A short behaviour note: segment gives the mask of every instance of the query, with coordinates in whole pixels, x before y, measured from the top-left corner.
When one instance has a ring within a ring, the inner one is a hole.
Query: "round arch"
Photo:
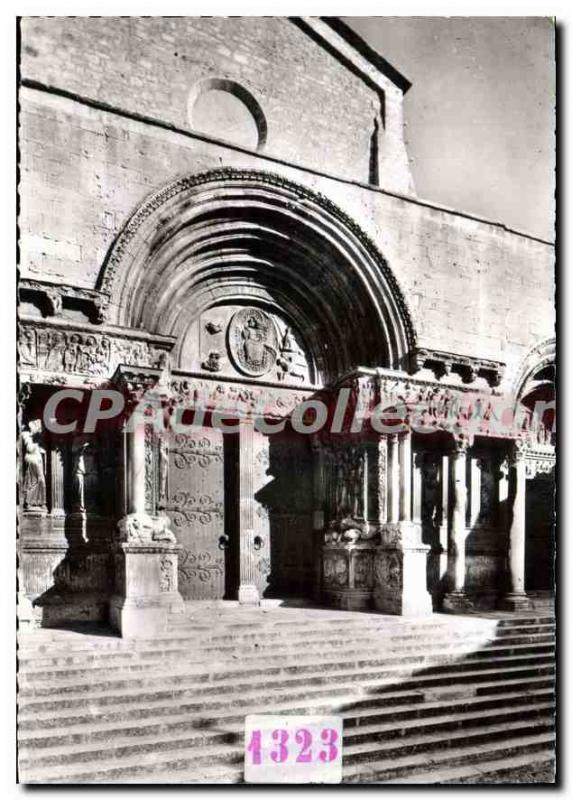
[[[532,392],[544,385],[554,384],[555,376],[556,342],[553,336],[540,342],[528,351],[522,362],[513,383],[513,393],[517,403]]]
[[[524,411],[538,428],[540,440],[545,443],[553,443],[553,437],[551,433],[554,429],[555,417],[555,374],[556,342],[552,337],[541,341],[528,352],[522,362],[513,384],[515,412]]]
[[[297,322],[321,380],[328,382],[358,366],[405,368],[417,337],[402,292],[384,257],[358,225],[327,198],[277,175],[252,170],[220,169],[180,178],[147,199],[129,219],[111,249],[99,277],[98,288],[110,295],[110,322],[182,339],[191,321],[210,306],[226,302],[257,303],[281,310],[286,318]]]

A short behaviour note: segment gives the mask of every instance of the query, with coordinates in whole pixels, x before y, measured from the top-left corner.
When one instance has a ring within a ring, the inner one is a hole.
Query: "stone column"
[[[388,437],[389,451],[389,498],[388,521],[391,523],[397,523],[399,520],[399,468],[398,445],[398,438],[395,434]]]
[[[481,507],[481,461],[473,456],[470,460],[471,489],[470,496],[470,504],[469,517],[471,530],[475,526],[479,518]]]
[[[145,416],[135,409],[133,418],[128,419],[123,433],[124,441],[125,516],[118,522],[118,540],[115,546],[115,593],[110,602],[110,621],[123,637],[147,636],[164,631],[169,611],[181,611],[184,607],[178,588],[177,574],[178,564],[178,547],[167,516],[158,512],[153,499],[158,492],[152,491],[152,497],[146,499],[146,483],[157,487],[159,479],[159,465],[155,454],[146,459]],[[135,393],[140,387],[135,381],[140,375],[132,375],[130,368],[122,368],[117,382],[128,389],[132,408],[136,403]],[[157,370],[146,369],[144,377],[152,385],[156,385],[159,375]],[[157,435],[167,435],[166,431],[157,431]]]
[[[377,442],[377,468],[376,483],[377,489],[376,493],[377,497],[377,521],[378,525],[383,524],[387,522],[389,513],[388,506],[388,473],[389,469],[388,460],[388,439],[384,436],[380,436]]]
[[[240,535],[239,540],[240,582],[238,592],[239,604],[260,605],[260,598],[255,579],[254,532],[254,452],[253,441],[254,433],[252,420],[248,418],[241,420],[239,431],[239,521]]]
[[[62,447],[52,443],[50,451],[50,516],[57,519],[64,518],[66,514],[65,510],[64,487],[64,453]]]
[[[525,448],[521,442],[515,442],[513,448],[510,459],[512,484],[512,511],[509,528],[507,562],[507,585],[508,591],[501,600],[500,607],[509,610],[522,610],[530,607],[530,602],[525,592],[525,510],[526,488]]]
[[[399,505],[399,517],[400,521],[407,522],[411,521],[411,498],[412,476],[412,455],[411,432],[408,431],[399,437],[399,458],[400,482]]]
[[[422,524],[422,480],[424,457],[423,452],[416,452],[413,457],[412,501],[412,518],[415,523]]]
[[[467,505],[466,471],[467,463],[467,451],[470,443],[468,439],[459,437],[455,442],[455,447],[451,454],[451,465],[453,488],[453,504],[449,545],[448,572],[449,592],[444,596],[443,609],[449,611],[461,611],[471,609],[472,605],[464,592],[466,563],[465,556],[466,523]]]
[[[133,430],[126,431],[127,485],[127,514],[145,514],[145,428],[142,420],[136,424]]]
[[[441,586],[447,581],[448,561],[449,535],[449,455],[443,455],[441,459],[440,479],[441,483],[440,518],[439,536],[441,553],[440,560],[439,575]]]

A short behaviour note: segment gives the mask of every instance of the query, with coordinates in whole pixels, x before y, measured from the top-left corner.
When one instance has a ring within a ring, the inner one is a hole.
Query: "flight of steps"
[[[532,611],[527,617],[502,613],[464,616],[435,615],[427,620],[406,620],[373,614],[290,608],[259,609],[196,607],[173,619],[163,634],[151,640],[125,641],[97,627],[21,632],[19,639],[19,781],[25,783],[242,783],[244,718],[248,713],[340,714],[344,721],[344,783],[472,783],[552,780],[554,721],[554,616]]]

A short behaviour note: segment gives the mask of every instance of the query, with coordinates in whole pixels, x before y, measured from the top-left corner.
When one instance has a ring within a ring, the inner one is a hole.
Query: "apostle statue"
[[[46,504],[45,457],[46,452],[40,443],[42,428],[41,422],[38,418],[29,422],[27,428],[22,434],[24,475],[23,484],[23,506],[25,511],[46,511]]]

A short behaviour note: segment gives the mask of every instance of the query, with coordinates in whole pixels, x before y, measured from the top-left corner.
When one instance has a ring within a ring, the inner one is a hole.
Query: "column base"
[[[116,596],[111,599],[109,612],[111,625],[124,638],[149,637],[165,631],[170,608],[167,603],[158,603],[155,598],[127,598]]]
[[[474,605],[467,595],[463,592],[460,591],[456,592],[450,592],[444,595],[442,605],[442,610],[451,613],[459,613],[471,611],[474,609]]]
[[[249,605],[260,606],[260,596],[257,587],[252,584],[240,584],[238,591],[238,601],[240,605]]]
[[[498,606],[499,610],[518,611],[528,610],[532,608],[532,604],[526,593],[508,593],[500,599]]]

